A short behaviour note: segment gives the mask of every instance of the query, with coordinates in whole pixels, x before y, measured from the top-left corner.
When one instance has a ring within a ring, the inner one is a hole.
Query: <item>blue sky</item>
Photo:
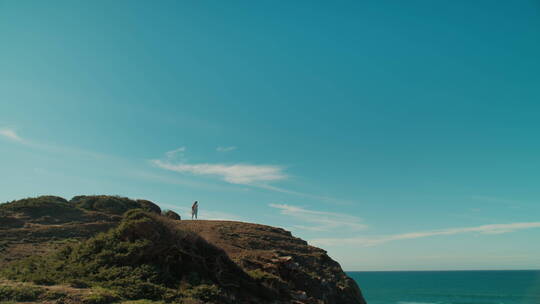
[[[158,1],[0,1],[0,202],[48,193],[68,198],[81,194],[111,194],[148,199],[186,215],[192,201],[200,200],[200,216],[209,219],[233,219],[284,227],[315,245],[323,247],[348,270],[507,269],[540,268],[540,218],[540,118],[540,5],[535,1],[343,1],[334,4],[324,1]]]

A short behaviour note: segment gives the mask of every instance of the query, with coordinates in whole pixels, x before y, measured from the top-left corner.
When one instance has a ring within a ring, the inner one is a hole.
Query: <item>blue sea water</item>
[[[540,304],[540,271],[527,271],[522,271],[399,271],[377,272],[348,272],[348,275],[358,283],[368,304]]]

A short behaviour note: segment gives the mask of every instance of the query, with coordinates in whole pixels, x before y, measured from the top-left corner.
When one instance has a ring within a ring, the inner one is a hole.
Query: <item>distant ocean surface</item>
[[[359,285],[368,304],[540,304],[540,271],[398,271],[394,272],[347,272]]]

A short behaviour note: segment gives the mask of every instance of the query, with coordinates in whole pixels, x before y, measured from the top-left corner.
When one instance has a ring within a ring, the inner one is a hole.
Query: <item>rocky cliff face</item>
[[[185,230],[193,231],[211,243],[224,250],[232,260],[247,272],[259,277],[264,284],[270,287],[283,297],[289,295],[299,303],[365,303],[357,284],[343,272],[339,264],[330,258],[324,250],[309,245],[303,240],[295,237],[289,232],[279,228],[255,224],[226,221],[185,221],[177,223],[178,227]]]
[[[180,221],[161,215],[158,205],[147,201],[105,196],[79,196],[69,201],[56,197],[48,196],[22,200],[0,205],[0,270],[3,279],[0,283],[0,300],[15,300],[16,292],[3,291],[1,285],[13,286],[24,280],[34,288],[41,288],[42,293],[36,293],[35,301],[42,303],[118,303],[129,300],[149,299],[147,303],[236,303],[318,303],[365,303],[359,288],[323,250],[312,246],[283,229],[254,224],[226,221]],[[55,299],[44,297],[59,288],[67,292]],[[99,301],[91,300],[101,296]]]

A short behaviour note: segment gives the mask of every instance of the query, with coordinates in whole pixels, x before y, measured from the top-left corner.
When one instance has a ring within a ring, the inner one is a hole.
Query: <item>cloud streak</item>
[[[235,146],[230,146],[224,147],[220,146],[216,148],[216,151],[221,152],[228,152],[236,150],[238,148]]]
[[[270,207],[279,209],[281,214],[292,217],[299,221],[306,223],[308,225],[294,225],[293,227],[298,229],[314,231],[329,231],[337,229],[343,229],[343,228],[356,231],[365,229],[368,225],[363,224],[360,218],[351,215],[329,212],[310,210],[301,207],[284,204],[269,204]]]
[[[166,152],[165,154],[168,159],[172,159],[178,156],[181,157],[183,157],[183,152],[187,151],[185,147],[180,147],[176,149]]]
[[[487,234],[500,234],[514,232],[519,230],[536,228],[540,228],[540,222],[516,222],[518,223],[484,225],[473,227],[450,228],[448,229],[436,230],[398,234],[374,237],[337,238],[324,238],[311,240],[312,243],[321,246],[350,245],[357,245],[365,247],[375,246],[394,241],[413,239],[445,235],[452,235],[472,233]]]
[[[14,141],[20,142],[24,142],[24,141],[15,131],[15,130],[7,128],[2,128],[4,129],[0,129],[0,135]]]
[[[186,147],[181,147],[174,150],[165,152],[165,158],[149,160],[150,163],[156,167],[166,170],[181,173],[186,173],[203,176],[214,176],[230,184],[243,185],[303,197],[340,204],[349,204],[352,202],[329,197],[286,189],[272,185],[272,182],[275,182],[289,179],[289,175],[285,173],[285,167],[277,165],[256,165],[241,163],[237,164],[215,163],[190,163],[183,153],[187,151]],[[233,146],[228,147],[217,147],[216,151],[223,152],[227,152],[237,149]]]
[[[181,173],[189,173],[197,175],[207,175],[219,177],[225,181],[232,184],[253,185],[260,183],[283,180],[287,178],[286,174],[283,172],[283,168],[278,166],[264,165],[234,164],[212,164],[208,163],[192,164],[184,163],[174,164],[168,161],[156,160],[152,160],[153,164],[160,168]]]
[[[214,176],[230,184],[245,185],[262,189],[329,202],[343,204],[350,204],[351,202],[338,199],[326,196],[323,196],[286,189],[274,186],[272,182],[287,180],[289,177],[285,172],[284,166],[272,165],[233,164],[219,163],[189,163],[184,154],[187,150],[184,146],[174,150],[165,152],[165,158],[149,160],[152,165],[165,170],[181,173],[186,173],[203,176]],[[225,152],[233,150],[237,148],[232,146],[230,147],[218,147],[216,151]]]
[[[2,128],[0,131],[0,137],[4,137],[10,140],[20,143],[29,148],[67,155],[76,155],[86,157],[102,159],[109,158],[114,158],[113,156],[87,150],[66,146],[58,145],[54,145],[46,143],[42,143],[34,140],[20,137],[13,129],[7,128]],[[116,158],[118,160],[121,158]]]
[[[258,185],[258,187],[264,189],[277,192],[303,197],[314,199],[322,201],[334,203],[339,204],[350,204],[354,203],[353,201],[349,201],[341,199],[337,199],[332,197],[319,195],[308,193],[295,191],[269,185]]]

